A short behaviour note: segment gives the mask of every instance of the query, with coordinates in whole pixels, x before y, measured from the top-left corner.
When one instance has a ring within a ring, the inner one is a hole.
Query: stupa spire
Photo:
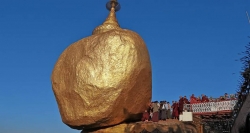
[[[106,5],[106,7],[109,11],[110,9],[110,12],[108,16],[102,25],[99,26],[95,28],[92,34],[94,34],[92,35],[102,33],[104,32],[115,29],[121,29],[118,22],[116,18],[116,10],[117,12],[120,8],[120,4],[116,1],[118,0],[110,0]]]

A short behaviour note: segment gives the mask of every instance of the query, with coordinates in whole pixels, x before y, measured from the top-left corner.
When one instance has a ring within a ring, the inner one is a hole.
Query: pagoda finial
[[[115,11],[119,11],[121,7],[119,3],[118,4],[117,0],[110,0],[108,3],[107,1],[106,8],[110,11],[113,6],[115,9]]]
[[[92,35],[102,33],[104,32],[115,29],[121,29],[116,18],[116,16],[115,12],[120,10],[120,4],[116,1],[118,0],[109,0],[111,1],[107,2],[106,7],[110,12],[108,16],[103,24],[95,28],[92,34],[94,34]]]

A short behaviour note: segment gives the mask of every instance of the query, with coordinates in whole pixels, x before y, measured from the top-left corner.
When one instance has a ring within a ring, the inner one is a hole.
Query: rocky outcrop
[[[177,120],[166,120],[168,121],[150,122],[140,122],[125,124],[120,124],[112,127],[108,127],[103,129],[88,131],[89,130],[84,130],[80,133],[147,133],[154,132],[167,133],[171,132],[178,133],[197,133],[197,131],[195,127],[196,126],[192,124],[194,123],[187,123],[181,122]]]
[[[240,131],[238,131],[242,128],[245,128],[246,119],[248,114],[250,111],[250,94],[249,94],[246,99],[242,107],[241,108],[240,112],[239,112],[237,117],[235,121],[231,131],[233,132],[231,133],[240,133]]]

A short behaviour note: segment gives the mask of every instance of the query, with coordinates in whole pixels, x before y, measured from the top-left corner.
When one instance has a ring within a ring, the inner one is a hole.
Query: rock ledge
[[[84,130],[80,133],[147,133],[156,132],[167,133],[171,132],[178,133],[197,133],[197,129],[196,129],[194,124],[191,123],[193,122],[181,122],[177,120],[166,120],[168,121],[150,122],[144,122],[126,123],[121,124],[111,127],[104,128],[102,129],[98,129],[94,131],[84,131]]]

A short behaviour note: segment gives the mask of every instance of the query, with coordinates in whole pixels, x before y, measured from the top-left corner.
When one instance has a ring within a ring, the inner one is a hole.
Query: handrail
[[[227,100],[227,101],[211,102],[191,103],[193,104],[185,104],[183,109],[194,113],[210,113],[222,111],[230,111],[234,110],[234,106],[236,105],[237,101],[238,100]]]

